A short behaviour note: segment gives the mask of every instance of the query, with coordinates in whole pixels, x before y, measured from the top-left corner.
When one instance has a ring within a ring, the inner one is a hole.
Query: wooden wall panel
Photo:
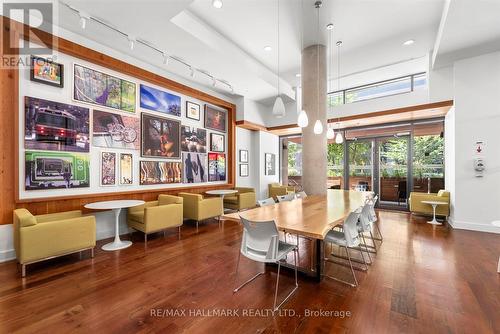
[[[80,195],[43,199],[19,200],[17,184],[19,175],[18,166],[18,133],[19,129],[18,84],[18,70],[8,69],[0,69],[0,103],[1,107],[0,116],[0,147],[1,151],[0,170],[0,224],[12,224],[12,210],[16,208],[26,208],[34,214],[41,214],[79,209],[84,211],[83,206],[88,203],[102,200],[129,199],[156,200],[159,194],[176,194],[180,192],[202,193],[208,190],[229,188],[234,187],[235,177],[235,124],[236,106],[231,103],[132,65],[64,39],[53,36],[37,29],[30,28],[0,15],[2,30],[2,57],[6,40],[3,35],[12,31],[17,38],[29,39],[29,34],[25,33],[31,29],[36,32],[41,41],[59,51],[67,54],[134,77],[223,108],[227,110],[228,124],[227,178],[228,184],[205,184],[188,188],[182,187],[159,189],[149,189],[101,194]]]

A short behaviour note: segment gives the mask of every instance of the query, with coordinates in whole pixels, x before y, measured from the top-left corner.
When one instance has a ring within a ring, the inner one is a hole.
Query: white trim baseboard
[[[491,224],[480,224],[471,222],[459,221],[453,218],[454,217],[449,217],[448,222],[451,227],[455,229],[461,229],[466,230],[483,232],[500,234],[500,227],[495,226]]]
[[[16,258],[15,250],[14,249],[10,249],[8,250],[4,250],[0,251],[0,263],[8,261],[13,260]]]

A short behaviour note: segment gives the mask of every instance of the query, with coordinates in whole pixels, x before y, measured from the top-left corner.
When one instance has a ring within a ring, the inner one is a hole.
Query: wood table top
[[[305,198],[252,209],[240,212],[222,215],[222,219],[240,221],[240,215],[246,219],[253,221],[275,221],[278,229],[294,234],[322,240],[329,230],[334,226],[342,223],[342,220],[351,212],[364,205],[366,198],[372,194],[371,192],[352,191],[342,190],[332,190],[328,189],[327,195],[319,196],[313,195]]]

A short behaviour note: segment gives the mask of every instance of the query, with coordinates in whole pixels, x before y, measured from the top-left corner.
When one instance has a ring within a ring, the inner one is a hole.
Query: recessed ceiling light
[[[326,27],[327,30],[332,30],[334,27],[332,23],[329,23]]]
[[[300,72],[299,74],[298,72],[295,76],[298,78],[302,77],[301,76]]]
[[[413,44],[416,42],[412,39],[411,39],[409,40],[408,40],[404,42],[403,43],[404,46],[408,46]]]
[[[268,52],[272,50],[271,46],[265,46],[264,49],[264,51]]]
[[[212,2],[212,6],[215,8],[219,9],[223,7],[223,3],[222,0],[213,0]]]

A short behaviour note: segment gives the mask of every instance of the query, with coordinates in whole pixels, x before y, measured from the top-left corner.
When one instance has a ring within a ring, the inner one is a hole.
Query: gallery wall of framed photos
[[[180,191],[202,192],[207,190],[234,186],[234,166],[231,160],[234,154],[234,124],[235,106],[230,103],[89,49],[58,37],[57,64],[46,63],[49,68],[38,67],[35,73],[26,68],[8,73],[1,78],[16,85],[8,91],[4,91],[2,97],[14,93],[17,97],[3,102],[4,106],[10,104],[16,112],[10,124],[16,124],[14,132],[8,143],[14,144],[12,168],[8,168],[11,178],[4,175],[1,179],[11,179],[1,188],[10,189],[14,202],[8,195],[4,201],[6,210],[2,210],[2,224],[10,207],[20,206],[30,208],[36,213],[49,213],[54,211],[51,199],[59,200],[62,209],[79,209],[83,203],[97,199],[138,198],[150,200],[163,191],[169,193]],[[211,154],[211,133],[217,133],[215,147],[218,151]],[[52,72],[60,67],[60,72]]]

